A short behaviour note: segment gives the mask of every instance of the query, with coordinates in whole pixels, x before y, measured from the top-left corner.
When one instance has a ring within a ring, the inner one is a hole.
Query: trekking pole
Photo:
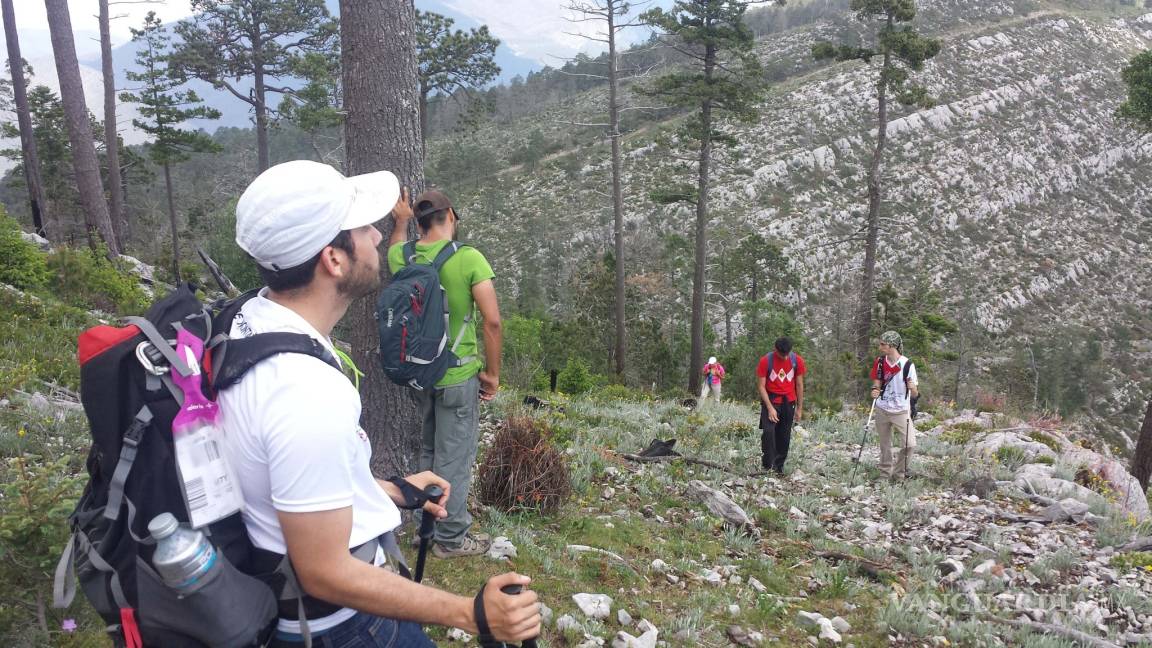
[[[417,583],[421,582],[425,565],[427,552],[434,532],[435,516],[425,511],[421,515],[421,521],[418,534],[420,540],[414,580]],[[440,486],[433,484],[426,487],[423,492],[427,499],[438,503],[443,494],[443,490]]]
[[[488,630],[486,620],[481,629],[481,634],[479,640],[482,648],[516,648],[516,644],[499,641],[492,638],[488,634]],[[501,587],[501,592],[507,595],[519,595],[523,590],[523,586],[518,584],[512,584]],[[520,645],[520,648],[537,648],[536,638],[524,640]],[[483,588],[477,597],[478,605],[482,608]]]
[[[872,422],[877,399],[873,399],[870,409],[868,417],[866,421],[859,451],[854,463],[852,474],[849,484],[850,489],[854,484],[855,475],[860,464],[864,447],[866,443],[868,432]]]

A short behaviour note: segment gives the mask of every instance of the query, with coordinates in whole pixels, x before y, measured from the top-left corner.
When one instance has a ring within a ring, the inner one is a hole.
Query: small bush
[[[549,513],[556,511],[569,497],[571,490],[568,467],[564,456],[551,442],[549,429],[544,422],[525,416],[509,417],[497,433],[478,470],[478,484],[477,495],[481,502],[505,511],[527,510]]]
[[[593,395],[596,400],[603,402],[623,401],[636,402],[647,400],[647,395],[642,392],[636,391],[624,385],[616,384],[608,384],[595,391]]]
[[[1055,461],[1052,457],[1046,456],[1036,456],[1032,461],[1032,463],[1047,465],[1051,466],[1055,465]]]
[[[1123,553],[1114,555],[1111,560],[1111,566],[1121,571],[1126,572],[1132,570],[1144,570],[1152,572],[1152,552],[1132,552],[1130,553]]]
[[[972,438],[975,434],[984,430],[982,426],[976,423],[968,422],[962,422],[951,426],[944,431],[941,435],[942,440],[955,445],[966,445]]]
[[[1028,435],[1031,440],[1041,443],[1048,447],[1056,453],[1060,453],[1061,449],[1059,443],[1056,439],[1049,435],[1037,430],[1032,430]]]
[[[573,357],[568,359],[566,366],[559,373],[557,380],[557,388],[562,392],[569,394],[580,394],[589,391],[594,385],[594,380],[586,363],[580,358]]]
[[[7,217],[0,209],[0,283],[8,284],[22,290],[35,290],[46,285],[50,275],[45,260],[45,255],[34,245],[25,241],[21,236],[19,224]]]
[[[48,256],[48,266],[52,273],[50,284],[59,299],[73,305],[115,313],[138,313],[146,310],[147,300],[135,277],[121,270],[102,255],[92,251],[60,248]]]
[[[1009,470],[1014,471],[1029,461],[1025,451],[1018,447],[1005,445],[998,448],[995,454],[997,461]]]

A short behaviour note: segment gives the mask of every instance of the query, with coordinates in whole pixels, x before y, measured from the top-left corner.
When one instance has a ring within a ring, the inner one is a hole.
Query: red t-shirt
[[[790,402],[797,400],[795,386],[795,378],[804,375],[806,371],[806,366],[802,357],[796,354],[796,364],[794,368],[789,356],[781,356],[774,350],[771,355],[775,356],[772,362],[773,376],[768,376],[769,355],[762,356],[757,369],[757,375],[766,379],[766,389],[770,395],[779,395],[784,397]],[[773,403],[777,400],[773,398]]]

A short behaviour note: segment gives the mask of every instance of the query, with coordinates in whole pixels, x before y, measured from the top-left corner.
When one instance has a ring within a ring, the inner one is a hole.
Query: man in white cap
[[[704,377],[700,397],[700,404],[702,405],[706,402],[709,391],[713,394],[717,403],[721,402],[722,390],[721,384],[725,374],[725,368],[718,362],[716,356],[711,356],[702,371]]]
[[[397,504],[406,502],[402,480],[376,480],[370,469],[371,446],[360,425],[361,401],[357,389],[340,371],[311,355],[285,353],[266,359],[248,371],[236,386],[220,394],[221,422],[228,440],[227,453],[239,479],[245,502],[243,520],[253,544],[261,550],[287,556],[305,593],[306,626],[282,604],[273,647],[302,646],[309,635],[321,646],[434,646],[418,624],[431,623],[478,633],[477,608],[484,610],[493,636],[515,642],[538,635],[540,619],[537,597],[532,591],[514,597],[500,592],[502,586],[528,584],[529,578],[511,572],[491,578],[479,597],[481,602],[409,581],[402,574],[391,533],[401,522]],[[252,182],[237,203],[236,241],[256,262],[266,287],[242,306],[229,333],[235,338],[276,331],[308,334],[334,356],[340,357],[329,336],[354,300],[374,293],[379,285],[381,234],[373,224],[392,210],[411,212],[394,174],[384,171],[347,178],[328,165],[296,160],[271,167]],[[430,471],[406,478],[418,490],[435,483],[449,492],[450,484]],[[365,561],[349,551],[373,542],[382,547]],[[436,502],[427,502],[424,511],[442,518],[446,511]]]

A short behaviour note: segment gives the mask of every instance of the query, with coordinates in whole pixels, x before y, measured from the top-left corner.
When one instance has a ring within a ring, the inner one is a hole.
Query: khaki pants
[[[710,389],[715,397],[716,402],[720,403],[722,394],[722,388],[721,383],[714,383],[710,385],[705,381],[702,387],[700,397],[700,404],[702,405],[706,400]]]
[[[909,462],[912,450],[916,445],[915,430],[910,423],[910,414],[908,410],[894,413],[886,411],[880,408],[875,408],[875,424],[880,446],[880,459],[879,468],[881,472],[888,476],[897,475],[907,475]],[[894,469],[892,456],[893,438],[894,434],[901,448]]]

